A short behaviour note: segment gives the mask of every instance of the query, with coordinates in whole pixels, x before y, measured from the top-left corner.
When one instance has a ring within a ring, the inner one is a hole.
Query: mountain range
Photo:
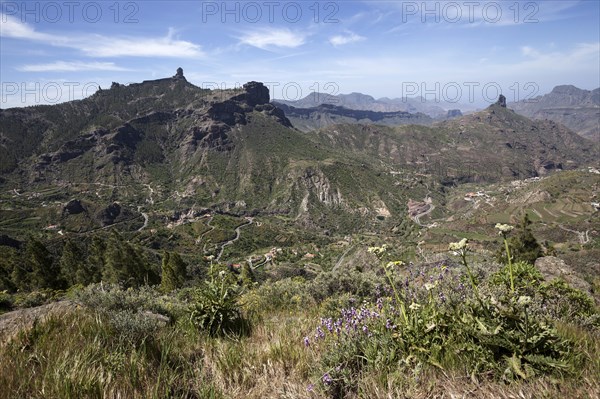
[[[272,105],[267,86],[253,81],[236,90],[207,90],[191,85],[180,72],[173,77],[124,86],[117,83],[85,99],[57,105],[0,110],[0,173],[2,229],[17,232],[21,227],[56,225],[80,231],[101,228],[145,215],[155,222],[196,210],[223,212],[240,216],[281,215],[299,226],[342,232],[386,227],[408,217],[409,200],[433,196],[442,202],[446,188],[465,183],[489,183],[547,175],[553,172],[591,165],[598,161],[598,146],[553,121],[533,121],[497,103],[480,112],[424,126],[413,125],[393,126],[336,123],[307,133],[295,128],[287,116],[291,108]],[[395,118],[426,120],[427,116],[399,113]],[[358,121],[370,112],[352,111]]]
[[[556,86],[550,93],[527,100],[516,102],[508,105],[517,112],[530,118],[537,119],[548,119],[562,124],[577,133],[596,142],[600,142],[600,88],[593,90],[583,90],[571,85],[564,85],[560,86]]]
[[[330,104],[322,104],[318,106],[309,108],[298,108],[274,101],[272,103],[283,111],[295,128],[305,132],[318,129],[337,124],[375,124],[391,126],[411,124],[420,125],[429,125],[433,123],[434,119],[427,115],[422,113],[412,113],[401,111],[379,112],[375,111],[352,109]]]
[[[450,103],[442,101],[428,101],[421,97],[389,98],[385,97],[377,99],[369,95],[355,92],[348,94],[343,94],[333,95],[325,93],[318,93],[314,92],[301,99],[293,101],[277,99],[273,100],[279,104],[283,104],[297,108],[314,108],[323,105],[331,105],[354,110],[370,111],[387,113],[392,112],[398,112],[421,113],[429,116],[433,118],[442,118],[447,116],[449,110],[459,109],[471,111],[476,108],[463,104]]]

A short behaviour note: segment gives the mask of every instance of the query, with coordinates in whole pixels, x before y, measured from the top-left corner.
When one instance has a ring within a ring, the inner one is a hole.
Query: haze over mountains
[[[322,104],[316,107],[304,108],[298,108],[274,101],[271,103],[283,110],[286,116],[297,129],[304,131],[308,131],[326,127],[335,124],[350,124],[354,123],[363,124],[375,124],[391,126],[410,124],[425,125],[430,125],[435,120],[428,115],[421,113],[412,113],[401,111],[379,112],[375,111],[352,109],[330,104]]]
[[[467,110],[474,110],[475,107],[463,104],[450,103],[443,101],[436,101],[426,100],[421,97],[389,98],[385,97],[377,99],[369,95],[355,92],[354,93],[333,95],[325,93],[312,93],[305,97],[299,100],[291,101],[275,99],[274,102],[291,106],[298,108],[313,108],[324,104],[333,105],[349,109],[380,112],[397,112],[422,113],[434,118],[443,117],[447,115],[448,110],[456,109]]]

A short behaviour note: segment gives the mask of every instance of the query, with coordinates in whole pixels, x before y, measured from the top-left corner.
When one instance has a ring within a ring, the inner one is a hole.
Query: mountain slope
[[[548,94],[531,99],[509,104],[510,108],[523,115],[535,119],[548,119],[556,122],[561,123],[582,136],[600,143],[600,88],[591,91],[587,90],[583,90],[571,85],[565,85],[563,86],[557,86]]]
[[[413,126],[386,127],[380,126],[331,126],[316,133],[327,145],[362,154],[368,159],[377,158],[398,172],[408,170],[434,177],[440,181],[456,182],[475,181],[496,181],[522,177],[531,177],[545,174],[558,169],[572,169],[598,160],[598,146],[551,121],[532,121],[498,105],[493,105],[484,111],[435,124],[431,127]]]
[[[268,89],[261,83],[251,82],[236,90],[203,90],[192,85],[179,72],[174,77],[125,86],[116,84],[83,100],[52,106],[2,110],[0,119],[1,149],[12,157],[3,163],[0,204],[4,222],[0,227],[21,228],[42,228],[52,224],[78,231],[93,230],[120,223],[133,229],[143,228],[142,219],[164,220],[175,214],[216,211],[241,215],[281,215],[299,226],[340,231],[390,229],[407,218],[408,202],[432,196],[439,205],[444,202],[444,186],[467,182],[493,182],[547,174],[554,170],[571,169],[597,161],[597,150],[592,143],[550,121],[534,122],[496,104],[481,112],[426,127],[413,125],[392,127],[370,125],[338,124],[305,133],[293,128],[281,109],[271,104]]]
[[[313,93],[301,99],[294,101],[290,101],[277,99],[276,102],[297,108],[314,108],[324,104],[337,106],[355,110],[379,112],[399,112],[422,113],[434,118],[446,116],[447,111],[444,107],[451,109],[459,107],[459,105],[433,102],[429,102],[422,98],[385,98],[375,99],[374,97],[360,93],[356,93],[332,95],[325,93]]]
[[[350,124],[354,123],[363,124],[377,124],[390,126],[410,124],[429,125],[434,122],[432,118],[424,114],[419,113],[413,114],[404,111],[386,112],[366,111],[362,110],[350,109],[334,105],[326,104],[322,104],[316,107],[308,108],[297,108],[273,101],[272,104],[283,110],[286,116],[291,122],[293,126],[302,131],[308,131],[326,127],[335,124]]]

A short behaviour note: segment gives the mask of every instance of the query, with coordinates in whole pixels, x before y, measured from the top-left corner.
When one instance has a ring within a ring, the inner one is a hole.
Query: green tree
[[[163,255],[162,266],[161,291],[165,292],[169,292],[175,289],[183,287],[184,284],[187,278],[187,266],[181,257],[177,252],[170,253],[165,251]]]
[[[254,273],[251,267],[248,263],[244,263],[241,270],[240,279],[243,286],[247,287],[251,287],[255,281],[255,278]]]
[[[72,286],[78,283],[78,271],[82,268],[84,263],[83,254],[80,248],[71,240],[67,239],[64,245],[61,257],[59,262],[62,278],[68,287]]]
[[[31,272],[30,276],[31,288],[37,289],[42,288],[58,289],[63,287],[63,284],[60,278],[60,267],[54,260],[51,253],[48,250],[41,242],[35,239],[31,239],[28,243],[25,253],[25,259],[29,264]]]
[[[543,249],[534,236],[531,229],[531,222],[526,212],[520,223],[515,230],[513,235],[508,239],[508,243],[513,262],[525,262],[530,264],[534,264],[536,259],[543,256]],[[507,263],[506,251],[503,246],[499,252],[498,250],[497,257],[498,261],[502,263]]]
[[[106,246],[106,242],[100,237],[94,236],[88,247],[88,255],[84,266],[77,271],[77,282],[84,285],[100,281],[106,264],[105,258]]]
[[[18,263],[19,256],[16,249],[10,247],[4,246],[0,246],[0,292],[5,290],[11,292],[15,291],[17,287],[15,287],[12,276],[15,269],[23,266]]]
[[[140,251],[131,244],[123,239],[116,231],[108,240],[105,256],[106,264],[103,273],[103,278],[109,282],[114,283],[121,283],[128,287],[134,287],[146,284],[151,284],[157,282],[157,276],[152,272]]]

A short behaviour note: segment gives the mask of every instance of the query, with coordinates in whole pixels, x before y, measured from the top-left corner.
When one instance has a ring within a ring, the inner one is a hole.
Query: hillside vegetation
[[[174,77],[125,86],[117,83],[83,100],[56,105],[0,110],[0,390],[8,398],[218,398],[557,397],[595,397],[600,388],[599,338],[600,258],[600,147],[555,122],[528,120],[499,103],[473,114],[424,126],[391,126],[337,123],[305,132],[295,128],[283,111],[271,103],[267,87],[255,81],[233,90],[204,90],[191,85],[180,72]]]

